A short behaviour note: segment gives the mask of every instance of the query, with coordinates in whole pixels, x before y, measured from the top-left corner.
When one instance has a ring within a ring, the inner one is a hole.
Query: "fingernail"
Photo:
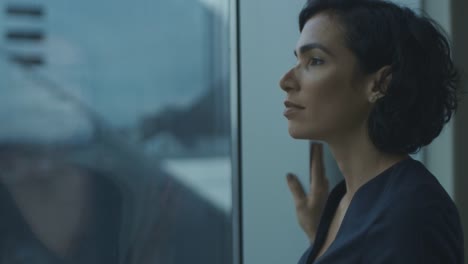
[[[287,175],[287,180],[289,181],[293,180],[294,177],[293,174],[289,173]]]

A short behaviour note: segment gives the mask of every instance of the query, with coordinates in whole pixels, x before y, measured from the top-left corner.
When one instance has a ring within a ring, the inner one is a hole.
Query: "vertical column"
[[[468,97],[465,95],[460,104],[454,122],[454,164],[454,186],[455,200],[461,214],[462,224],[464,228],[465,246],[465,262],[468,262],[468,193],[466,189],[468,188],[468,101]],[[452,20],[453,25],[452,29],[453,43],[453,57],[457,66],[459,66],[462,71],[460,87],[464,92],[468,91],[468,37],[466,27],[468,20],[466,13],[468,9],[468,2],[461,0],[452,1]]]
[[[429,146],[425,148],[425,156],[424,161],[429,170],[435,175],[446,190],[451,195],[452,199],[454,195],[454,172],[453,168],[454,154],[454,144],[453,119],[443,130],[440,136],[432,142]],[[450,1],[426,0],[423,3],[423,10],[431,17],[440,24],[445,31],[450,35],[452,30],[450,8],[451,10],[451,5]]]
[[[459,210],[464,230],[465,241],[468,241],[468,196],[466,190],[468,183],[468,142],[467,138],[468,132],[468,104],[466,96],[463,96],[456,114],[452,120],[443,131],[440,137],[436,140],[427,148],[425,160],[428,167],[439,179],[444,186],[455,201]],[[433,0],[423,0],[423,9],[445,29],[452,39],[453,56],[455,63],[461,70],[461,79],[460,88],[464,91],[468,90],[467,74],[468,64],[468,37],[466,34],[466,25],[468,21],[465,11],[468,10],[468,2],[460,0],[445,1]],[[468,244],[465,242],[465,252],[468,252]],[[465,262],[468,261],[468,255],[465,253]]]

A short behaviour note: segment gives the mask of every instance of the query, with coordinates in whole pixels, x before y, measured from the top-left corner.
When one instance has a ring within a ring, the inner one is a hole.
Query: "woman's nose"
[[[279,84],[282,90],[283,90],[288,93],[289,92],[292,90],[294,90],[298,88],[297,82],[295,77],[294,68],[293,68],[286,72],[280,80]]]

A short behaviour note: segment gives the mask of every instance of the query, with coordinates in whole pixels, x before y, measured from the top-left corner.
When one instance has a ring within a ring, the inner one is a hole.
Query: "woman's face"
[[[58,150],[44,150],[35,146],[19,145],[19,144],[15,147],[9,147],[8,149],[0,151],[0,182],[8,186],[14,186],[32,184],[39,182],[43,182],[52,181],[64,175],[77,174],[79,169],[72,166],[63,161],[61,157],[64,153]]]
[[[372,81],[370,77],[362,73],[358,65],[357,58],[346,45],[342,27],[333,15],[326,13],[321,13],[308,20],[303,29],[294,52],[297,58],[297,64],[284,75],[280,81],[281,88],[287,93],[286,108],[284,114],[288,121],[290,135],[295,138],[306,139],[313,139],[329,141],[335,138],[341,138],[347,133],[366,127],[366,121],[371,105],[368,99],[369,95],[369,88]]]

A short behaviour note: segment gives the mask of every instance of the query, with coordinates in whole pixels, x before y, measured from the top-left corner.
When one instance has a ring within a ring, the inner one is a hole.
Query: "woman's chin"
[[[319,131],[313,131],[315,130],[309,128],[307,129],[303,128],[305,127],[292,126],[290,125],[288,129],[289,134],[292,138],[296,139],[309,140],[324,140],[323,133],[316,133]]]
[[[298,129],[296,129],[289,127],[288,131],[290,136],[295,139],[311,139],[311,133],[306,133],[309,131],[302,131]]]

